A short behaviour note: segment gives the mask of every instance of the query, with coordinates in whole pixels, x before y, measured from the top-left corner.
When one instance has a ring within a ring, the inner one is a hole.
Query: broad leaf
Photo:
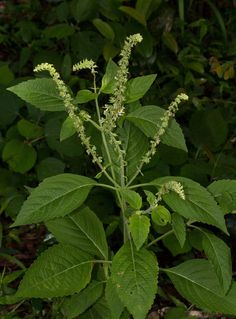
[[[101,282],[96,281],[92,281],[89,285],[78,294],[74,294],[73,296],[69,297],[64,301],[62,306],[63,312],[67,319],[71,319],[76,317],[83,313],[84,312],[90,307],[101,297],[103,290],[103,283]]]
[[[236,315],[236,285],[235,281],[226,296],[223,295],[222,289],[219,284],[218,279],[211,265],[207,260],[200,259],[196,259],[187,261],[175,267],[168,269],[163,270],[168,274],[175,287],[182,296],[198,307],[209,311],[220,312],[231,315]]]
[[[194,220],[216,226],[221,229],[227,234],[227,231],[224,218],[223,213],[209,192],[203,187],[199,184],[189,179],[182,177],[164,177],[155,180],[149,184],[159,187],[164,184],[171,181],[175,181],[180,182],[183,187],[185,195],[185,200],[182,199],[177,193],[173,192],[164,195],[163,199],[167,204],[173,211],[178,213],[187,219]]]
[[[174,231],[174,233],[179,242],[180,246],[183,247],[186,240],[186,225],[184,221],[183,217],[176,213],[173,213],[172,216],[172,227]]]
[[[43,111],[61,111],[65,110],[64,104],[62,99],[59,95],[57,87],[55,83],[52,79],[44,78],[39,79],[35,79],[26,81],[18,84],[7,89],[14,93],[22,99],[28,103],[29,103]]]
[[[86,199],[90,190],[96,183],[96,182],[89,178],[83,176],[71,174],[62,174],[47,178],[34,189],[28,198],[24,203],[20,212],[13,226],[17,226],[32,223],[36,223],[64,216],[70,213],[81,205]]]
[[[128,179],[132,177],[135,173],[136,172],[142,158],[144,156],[148,149],[148,139],[141,130],[140,130],[134,125],[131,122],[125,121],[123,129],[119,131],[119,135],[122,141],[122,147],[125,152],[125,160],[127,164],[126,169],[126,175]]]
[[[130,231],[134,242],[137,249],[138,250],[140,249],[146,240],[148,236],[150,227],[150,221],[148,217],[140,214],[141,213],[135,213],[137,214],[133,214],[129,219],[129,223],[128,227]]]
[[[127,242],[117,253],[113,259],[111,273],[112,271],[112,280],[115,284],[118,295],[123,303],[134,317],[134,319],[143,319],[146,315],[152,304],[157,290],[157,283],[158,267],[156,259],[152,253],[143,248],[138,251],[133,247],[131,246],[131,242]]]
[[[89,90],[86,89],[78,91],[77,96],[76,94],[75,102],[79,104],[87,103],[88,102],[92,100],[96,100],[95,99],[97,96],[98,95],[93,92]]]
[[[117,64],[111,60],[110,59],[107,65],[106,70],[106,71],[102,79],[102,82],[100,91],[103,93],[109,94],[113,92],[113,89],[116,81],[115,79],[116,73],[117,75],[118,68]]]
[[[142,197],[136,192],[132,190],[127,189],[123,189],[121,192],[121,193],[123,197],[130,206],[132,208],[137,210],[141,209],[142,205]]]
[[[158,106],[151,105],[142,107],[127,115],[126,118],[127,120],[132,122],[138,128],[148,137],[154,137],[157,133],[160,127],[161,123],[161,119],[166,111]],[[182,150],[187,151],[184,136],[180,127],[174,119],[171,119],[165,133],[162,135],[161,140],[162,143]]]
[[[64,122],[63,122],[60,133],[60,141],[62,141],[72,136],[76,133],[76,129],[74,125],[73,120],[69,117],[68,116]]]
[[[24,137],[28,139],[33,139],[37,138],[42,137],[43,133],[43,128],[36,124],[24,119],[21,119],[17,124],[17,128],[20,134]]]
[[[77,292],[77,293],[87,285],[91,278],[92,264],[91,256],[88,254],[72,246],[59,244],[52,247],[42,253],[38,258],[30,267],[20,284],[17,294],[20,297],[29,298],[27,297],[43,298],[60,297],[70,295]]]
[[[151,74],[149,75],[148,75],[137,77],[128,81],[127,85],[126,94],[126,104],[131,103],[140,99],[144,96],[151,86],[156,78],[156,74]]]
[[[201,228],[202,229],[198,229],[203,233],[203,238],[202,242],[204,251],[207,257],[212,264],[216,273],[224,293],[228,293],[227,292],[232,281],[232,266],[231,255],[229,247],[225,243],[225,242],[213,234]]]
[[[93,318],[100,319],[111,319],[112,317],[112,312],[109,307],[105,298],[103,297],[102,297],[89,309],[78,318],[83,319],[95,319]]]
[[[120,10],[124,12],[133,18],[137,21],[144,26],[146,26],[146,22],[145,15],[141,12],[132,7],[128,6],[120,6],[119,9]]]
[[[124,306],[119,297],[117,293],[116,288],[110,277],[107,282],[105,292],[105,296],[108,304],[110,308],[112,313],[112,318],[110,319],[120,319],[121,313],[123,312],[124,308]]]
[[[214,196],[216,201],[217,201],[224,212],[225,214],[233,212],[236,212],[236,180],[220,180],[214,182],[208,186],[208,191]]]
[[[109,40],[113,41],[115,36],[114,32],[111,26],[106,22],[98,18],[97,18],[92,21],[97,30],[106,38]]]
[[[5,145],[3,149],[2,156],[3,161],[5,161],[13,171],[24,174],[32,168],[36,162],[37,154],[34,148],[30,145],[21,140],[15,139],[13,139],[8,142]]]
[[[93,255],[99,256],[103,259],[108,259],[108,248],[105,233],[102,224],[98,218],[88,207],[85,207],[65,217],[51,220],[46,222],[46,226],[59,242],[65,244],[67,243]]]

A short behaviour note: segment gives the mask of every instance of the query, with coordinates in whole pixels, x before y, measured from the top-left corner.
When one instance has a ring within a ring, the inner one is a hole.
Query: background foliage
[[[80,77],[71,74],[71,65],[84,58],[93,58],[102,70],[111,57],[116,61],[125,37],[130,34],[140,32],[145,39],[133,55],[130,72],[135,76],[155,73],[159,76],[143,99],[144,103],[166,107],[170,101],[182,88],[190,95],[190,102],[182,107],[177,116],[185,134],[189,153],[162,144],[158,154],[146,168],[140,181],[144,182],[155,176],[178,175],[190,178],[206,186],[212,181],[224,178],[236,179],[236,118],[235,105],[236,101],[235,84],[236,43],[235,35],[236,21],[236,1],[194,1],[142,0],[132,1],[110,0],[39,1],[35,0],[15,1],[0,1],[0,18],[2,22],[0,29],[0,152],[1,161],[0,177],[1,249],[1,265],[5,266],[2,278],[2,297],[15,289],[15,280],[23,274],[24,270],[32,261],[37,254],[51,244],[51,240],[42,226],[26,226],[16,229],[9,229],[29,191],[46,177],[65,172],[75,173],[92,177],[96,175],[96,167],[90,165],[83,148],[75,135],[60,142],[61,126],[65,119],[64,113],[41,111],[24,102],[5,89],[31,77],[34,65],[43,62],[53,63],[74,92],[89,86],[90,77],[86,71]],[[115,214],[117,205],[111,198],[96,190],[90,194],[90,207],[99,217],[106,226],[108,236],[116,225]],[[3,318],[48,318],[60,316],[58,312],[59,306],[56,301],[50,306],[37,300],[27,301],[24,307],[15,311],[13,306],[3,313],[13,312]],[[164,265],[174,261],[171,255],[184,259],[186,255],[178,257],[180,253],[195,254],[191,242],[182,247],[173,244],[173,239],[163,243],[170,251],[170,255],[163,259]],[[232,235],[236,237],[234,217],[228,216],[228,225]],[[169,296],[168,303],[173,305],[178,303],[167,289]],[[91,108],[89,100],[80,99],[81,103],[87,102],[86,107]],[[107,215],[107,206],[114,216]],[[115,246],[119,238],[112,237]],[[233,240],[229,244],[233,247]]]

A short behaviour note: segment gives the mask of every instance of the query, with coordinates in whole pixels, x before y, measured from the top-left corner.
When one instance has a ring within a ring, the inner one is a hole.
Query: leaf
[[[80,316],[80,319],[95,319],[93,318],[100,319],[111,319],[112,315],[112,313],[109,307],[105,298],[103,297],[104,298],[100,298],[90,309]]]
[[[89,178],[83,176],[72,174],[68,174],[66,173],[47,178],[34,189],[23,205],[21,210],[14,223],[13,226],[17,226],[29,223],[37,223],[55,218],[64,216],[70,213],[81,205],[86,199],[90,190],[97,183]]]
[[[120,6],[119,9],[120,10],[125,13],[132,17],[133,18],[137,21],[144,26],[146,26],[146,22],[145,15],[141,12],[137,10],[134,8],[127,6]]]
[[[14,93],[26,102],[29,103],[43,111],[64,111],[65,109],[64,104],[62,99],[59,95],[58,90],[56,85],[52,79],[44,78],[39,79],[35,79],[26,81],[18,84],[7,89]]]
[[[55,38],[59,40],[70,36],[75,33],[75,29],[74,27],[70,25],[65,23],[60,23],[62,24],[56,24],[52,26],[49,26],[44,29],[42,33],[43,35],[44,36],[49,39]]]
[[[172,216],[172,227],[174,231],[174,233],[179,242],[180,246],[183,247],[185,243],[186,239],[186,225],[183,218],[178,214],[176,213],[174,213],[170,216]]]
[[[63,122],[60,133],[60,141],[62,141],[72,136],[76,133],[76,128],[75,128],[73,120],[69,117],[68,116],[64,122]]]
[[[90,19],[97,15],[97,5],[96,0],[77,0],[73,3],[75,3],[75,7],[73,9],[72,13],[74,17],[79,23]]]
[[[39,163],[36,167],[37,176],[39,181],[41,181],[48,177],[64,173],[65,165],[65,163],[58,159],[53,157],[48,157],[39,162]]]
[[[62,305],[63,313],[66,317],[67,319],[71,319],[78,316],[84,312],[90,307],[101,297],[103,290],[103,283],[98,281],[93,280],[89,285],[78,294],[76,294],[66,299],[65,300]]]
[[[28,139],[32,139],[40,137],[43,135],[43,128],[27,120],[23,119],[21,119],[17,124],[17,128],[20,134],[24,137]]]
[[[153,208],[151,212],[152,221],[157,225],[164,226],[168,223],[170,223],[171,219],[171,215],[168,209],[165,207],[161,205],[157,205],[159,206]]]
[[[100,91],[103,93],[109,94],[113,92],[113,89],[116,81],[115,79],[116,73],[117,75],[118,68],[117,64],[110,59],[107,65],[105,74],[104,75],[102,79],[102,82]]]
[[[167,177],[159,178],[150,183],[150,185],[154,185],[158,187],[166,183],[171,181],[175,181],[180,182],[183,187],[185,195],[185,200],[181,199],[179,195],[174,192],[164,195],[163,199],[171,209],[187,219],[194,220],[215,226],[227,233],[223,213],[209,192],[203,187],[199,184],[189,179],[182,177],[171,177]]]
[[[126,94],[126,104],[131,103],[140,99],[144,96],[151,86],[155,80],[157,75],[155,74],[152,74],[148,75],[137,77],[128,81],[127,85]]]
[[[34,148],[29,144],[23,143],[25,142],[20,140],[14,139],[11,140],[5,144],[2,154],[2,158],[9,166],[13,171],[23,174],[30,170],[34,165],[36,161],[37,155],[37,154]]]
[[[108,248],[105,233],[102,224],[98,218],[87,206],[65,217],[61,218],[54,219],[46,222],[46,225],[50,232],[54,235],[58,242],[64,244],[68,244],[76,247],[83,251],[88,252],[89,254],[98,256],[104,259],[108,259]]]
[[[75,102],[79,104],[87,103],[88,102],[95,99],[97,96],[98,95],[93,92],[89,90],[86,89],[78,91],[76,98],[75,97]]]
[[[123,312],[124,308],[124,306],[119,297],[117,293],[116,288],[110,277],[107,282],[105,292],[105,296],[108,304],[110,308],[112,313],[112,318],[110,319],[120,319],[121,313]]]
[[[232,265],[230,248],[226,245],[224,241],[208,231],[201,228],[198,228],[201,232],[203,234],[203,238],[202,242],[204,251],[207,257],[212,264],[214,269],[216,273],[224,294],[226,294],[232,281]]]
[[[14,79],[14,73],[12,72],[7,64],[2,64],[0,67],[0,85],[9,85]]]
[[[140,214],[142,213],[134,213],[129,219],[129,223],[128,227],[130,231],[134,242],[137,249],[138,250],[140,249],[146,240],[148,236],[150,227],[150,221],[148,217],[143,215]]]
[[[173,234],[169,234],[171,235],[167,236],[162,240],[165,247],[170,251],[173,256],[176,256],[181,254],[185,254],[191,251],[192,247],[187,239],[182,247],[181,248],[179,241],[177,241],[175,235]]]
[[[215,273],[212,268],[210,264],[207,260],[200,259],[196,259],[187,261],[175,267],[164,270],[170,278],[178,292],[186,299],[200,308],[206,310],[214,312],[220,312],[226,314],[236,315],[236,305],[235,301],[236,297],[236,283],[234,282],[231,288],[226,296],[222,296],[222,290],[219,284]]]
[[[138,251],[132,247],[130,242],[126,242],[116,254],[113,259],[111,272],[112,280],[115,284],[118,295],[123,303],[135,319],[143,319],[146,315],[152,304],[157,290],[157,285],[158,267],[156,259],[152,253],[143,248]]]
[[[2,88],[0,88],[0,128],[4,128],[10,124],[14,121],[18,114],[19,109],[21,105],[21,101],[17,96],[10,92]]]
[[[154,137],[157,133],[161,124],[161,119],[166,111],[158,106],[150,105],[152,106],[145,106],[138,109],[128,114],[126,117],[127,120],[132,122],[138,128],[148,137]],[[171,119],[165,133],[162,135],[161,140],[162,143],[182,150],[187,151],[184,136],[180,127],[174,119]]]
[[[219,204],[225,214],[233,212],[236,212],[236,180],[220,180],[214,182],[207,187],[208,191],[213,195],[215,199]]]
[[[163,32],[162,39],[164,44],[172,51],[176,54],[177,54],[179,50],[177,41],[176,40],[172,34],[173,33],[167,32]]]
[[[142,158],[144,156],[148,149],[148,139],[141,130],[140,130],[134,125],[131,122],[125,121],[124,125],[122,129],[119,133],[120,138],[122,141],[122,147],[125,152],[125,160],[127,164],[126,169],[126,175],[129,180],[135,173],[136,172]]]
[[[51,247],[42,253],[33,264],[29,268],[20,284],[17,294],[17,296],[27,298],[42,298],[61,297],[80,292],[87,285],[91,278],[92,264],[91,256],[88,254],[72,246],[59,244]]]
[[[106,38],[111,41],[113,41],[115,36],[114,32],[111,26],[106,22],[98,18],[97,18],[92,21],[94,25],[101,34]]]
[[[141,209],[142,205],[142,199],[140,195],[136,192],[128,189],[123,189],[125,190],[121,190],[121,193],[123,197],[126,201],[132,208],[137,210]]]

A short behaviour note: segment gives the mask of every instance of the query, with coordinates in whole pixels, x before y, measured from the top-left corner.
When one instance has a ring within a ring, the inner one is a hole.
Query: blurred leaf
[[[96,100],[95,99],[97,96],[98,95],[93,92],[89,90],[86,89],[78,91],[77,96],[76,94],[75,102],[79,104],[87,103],[88,102],[92,100]]]
[[[60,160],[56,158],[50,157],[47,158],[39,162],[39,164],[37,164],[36,169],[38,180],[41,181],[48,177],[59,174],[64,173],[65,165],[65,163]]]
[[[0,85],[8,85],[13,81],[14,77],[14,76],[13,72],[12,72],[7,64],[2,64],[4,65],[0,65]]]
[[[172,51],[176,54],[177,54],[179,49],[178,46],[177,42],[173,35],[169,32],[163,32],[162,39],[164,44]]]
[[[114,32],[110,25],[102,20],[98,18],[97,18],[93,20],[93,24],[102,35],[109,40],[113,41],[115,36]]]
[[[104,93],[109,94],[113,92],[113,89],[116,81],[115,79],[116,73],[117,75],[118,68],[117,64],[111,60],[109,60],[106,67],[106,71],[102,79],[102,83],[101,86],[100,91]]]
[[[72,136],[76,133],[76,128],[75,128],[73,120],[69,117],[68,116],[64,122],[63,122],[60,133],[60,140],[61,142],[66,139]]]
[[[16,172],[24,174],[32,168],[36,162],[37,154],[35,150],[31,145],[27,144],[20,140],[14,139],[6,143],[5,148],[4,146],[2,157],[5,162],[7,162],[10,168],[11,169]]]
[[[73,34],[75,31],[74,27],[65,23],[61,24],[58,24],[51,26],[45,28],[42,33],[43,35],[44,36],[49,39],[54,38],[55,38],[58,40],[69,37],[69,36],[73,35]]]
[[[17,124],[18,131],[19,131],[22,136],[28,139],[32,139],[40,137],[43,135],[43,128],[38,125],[31,122],[27,120],[23,119],[21,119]]]
[[[127,6],[120,6],[119,9],[120,10],[125,13],[129,15],[129,16],[133,18],[141,24],[145,26],[146,26],[146,23],[145,14],[142,14],[144,13],[137,10],[134,8]]]

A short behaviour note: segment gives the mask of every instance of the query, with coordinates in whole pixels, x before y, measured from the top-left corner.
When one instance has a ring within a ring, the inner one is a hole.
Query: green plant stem
[[[100,183],[96,184],[96,186],[98,186],[109,189],[115,191],[117,190],[117,188],[111,185]]]
[[[141,184],[137,184],[129,186],[128,185],[127,183],[128,189],[135,189],[136,188],[150,186],[148,187],[152,186],[156,186],[154,185],[153,185],[150,183],[143,183]]]
[[[125,213],[125,203],[122,197],[121,196],[119,191],[120,186],[117,184],[113,167],[111,157],[107,143],[106,137],[102,126],[101,117],[98,101],[98,99],[96,96],[95,102],[96,110],[98,118],[100,129],[101,127],[101,134],[103,143],[108,159],[109,164],[111,167],[111,172],[113,185],[119,188],[115,188],[115,191],[121,208],[121,212],[123,223],[123,239],[125,243],[127,239],[127,233],[126,235],[127,229]],[[125,187],[125,181],[124,174],[122,174],[123,171],[124,173],[124,165],[122,160],[121,166],[121,186]],[[95,95],[97,93],[96,80],[95,73],[94,75],[94,91]]]
[[[160,236],[154,240],[150,242],[147,246],[148,247],[149,247],[161,240],[162,240],[166,237],[167,237],[173,233],[174,233],[174,230],[173,229]]]

